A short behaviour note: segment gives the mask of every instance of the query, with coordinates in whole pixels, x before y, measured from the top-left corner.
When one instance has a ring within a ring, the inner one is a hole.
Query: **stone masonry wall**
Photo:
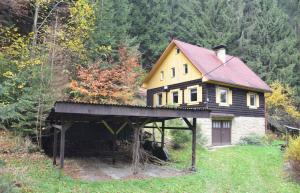
[[[262,136],[265,134],[265,118],[263,117],[235,117],[232,121],[232,135],[231,140],[232,138],[232,144],[236,144],[239,143],[241,137],[249,136],[252,133]]]
[[[231,134],[231,140],[232,144],[238,144],[241,138],[247,136],[248,136],[253,133],[263,136],[265,133],[265,118],[263,117],[236,117],[232,119]],[[201,132],[202,137],[201,139],[197,138],[198,142],[200,141],[198,140],[203,140],[203,136],[205,139],[205,146],[211,146],[212,144],[212,119],[210,118],[200,118],[202,119],[197,119],[197,125],[198,133]]]

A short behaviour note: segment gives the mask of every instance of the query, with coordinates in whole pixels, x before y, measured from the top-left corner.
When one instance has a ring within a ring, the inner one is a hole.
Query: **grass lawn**
[[[53,168],[50,160],[41,155],[15,155],[9,156],[6,154],[0,154],[0,158],[6,162],[4,166],[0,166],[8,171],[5,177],[18,182],[24,192],[108,192],[186,192],[265,192],[281,192],[300,192],[300,184],[290,181],[283,172],[283,161],[282,154],[277,146],[236,146],[210,151],[198,149],[197,156],[197,166],[198,170],[194,174],[177,177],[161,179],[156,178],[144,180],[116,180],[97,182],[90,182],[78,180],[74,180],[69,177],[60,174],[59,170]],[[190,146],[180,151],[171,150],[172,159],[177,161],[172,163],[173,167],[186,168],[190,165]]]

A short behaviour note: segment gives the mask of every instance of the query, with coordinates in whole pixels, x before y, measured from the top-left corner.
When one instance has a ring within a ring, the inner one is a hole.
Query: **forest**
[[[55,101],[60,100],[138,104],[143,104],[140,87],[141,82],[146,74],[172,39],[178,39],[210,49],[218,44],[226,44],[228,53],[239,57],[264,80],[272,87],[273,92],[267,99],[268,110],[269,116],[291,125],[300,125],[300,0],[138,0],[5,0],[1,0],[0,6],[0,127],[25,135],[35,135],[39,143],[45,119]]]

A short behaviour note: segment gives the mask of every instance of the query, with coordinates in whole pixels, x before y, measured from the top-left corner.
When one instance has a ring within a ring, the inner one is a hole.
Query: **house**
[[[197,119],[197,122],[200,126],[201,131],[207,141],[207,145],[218,145],[237,144],[241,138],[253,133],[260,135],[264,135],[265,131],[265,99],[264,94],[271,91],[270,87],[241,60],[238,57],[227,55],[225,46],[221,45],[211,50],[177,40],[172,40],[144,80],[143,86],[147,91],[147,106],[160,106],[197,107],[206,107],[211,110],[210,117]]]

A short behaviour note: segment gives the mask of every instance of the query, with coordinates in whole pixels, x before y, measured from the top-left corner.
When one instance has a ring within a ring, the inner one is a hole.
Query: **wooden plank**
[[[192,134],[192,160],[191,171],[196,171],[196,126],[197,128],[196,118],[193,118],[193,123],[192,127],[193,125]]]
[[[102,122],[109,132],[113,135],[115,134],[114,130],[111,128],[105,120],[102,120]]]
[[[118,134],[128,123],[129,122],[124,122],[122,126],[116,131],[116,134]]]
[[[164,129],[168,129],[181,130],[191,130],[191,128],[187,127],[164,127]],[[156,128],[158,127],[152,126],[145,126],[142,128]]]
[[[56,128],[52,128],[54,129],[53,137],[54,135],[53,144],[53,165],[56,165],[57,149],[57,137],[58,133],[57,135],[57,129]]]
[[[190,129],[191,128],[193,127],[189,120],[187,118],[183,117],[183,119]]]

